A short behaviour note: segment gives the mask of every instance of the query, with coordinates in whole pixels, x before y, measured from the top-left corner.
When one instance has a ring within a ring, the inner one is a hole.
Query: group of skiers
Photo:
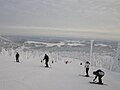
[[[97,78],[98,78],[98,80],[97,84],[103,84],[102,79],[103,75],[104,77],[104,73],[101,69],[97,69],[99,70],[93,72],[93,75],[95,75],[95,78],[93,80],[94,83]],[[85,65],[86,73],[85,77],[89,77],[89,72],[90,62],[88,61],[86,61]],[[46,66],[44,67],[49,67],[48,63],[49,61],[49,57],[46,53],[44,57],[42,61],[41,59],[41,62],[45,60],[45,64]],[[19,56],[20,56],[18,52],[16,54],[16,62],[19,62]],[[82,65],[82,63],[79,64]]]
[[[99,70],[93,71],[93,75],[95,75],[95,79],[94,77],[93,82],[99,84],[103,84],[102,79],[103,75],[104,77],[104,73],[101,69],[97,69]],[[88,61],[86,61],[85,65],[86,71],[86,75],[84,76],[89,77],[89,72],[90,62]],[[98,82],[94,81],[98,78]]]
[[[48,66],[49,58],[49,57],[46,53],[44,57],[42,61],[41,59],[41,62],[45,60],[45,64],[46,66],[44,67],[50,67]],[[16,62],[19,62],[19,56],[20,56],[18,52],[16,54]]]

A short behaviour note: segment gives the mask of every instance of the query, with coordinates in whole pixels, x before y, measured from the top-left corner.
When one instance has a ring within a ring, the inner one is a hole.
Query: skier
[[[54,63],[54,61],[51,62]]]
[[[79,64],[82,65],[82,63]]]
[[[68,61],[65,61],[66,64],[68,64]]]
[[[17,51],[16,56],[16,62],[19,62],[19,53]]]
[[[89,77],[89,73],[88,75],[90,63],[89,61],[86,61],[85,65],[86,71],[86,75],[84,76]]]
[[[45,61],[46,66],[44,67],[50,67],[48,66],[49,58],[47,54],[45,54],[43,61],[45,60]]]
[[[100,69],[98,69],[98,70],[93,72],[94,76],[95,74],[95,79],[94,77],[93,81],[94,83],[96,79],[98,76],[98,80],[97,84],[103,84],[102,81],[102,77],[104,76],[104,72]]]

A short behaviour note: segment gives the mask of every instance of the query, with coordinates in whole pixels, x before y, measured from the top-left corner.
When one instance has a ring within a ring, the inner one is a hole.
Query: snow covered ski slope
[[[73,59],[71,63],[65,64],[65,62],[63,61],[58,61],[52,64],[53,63],[49,63],[49,64],[51,68],[44,68],[44,63],[42,63],[41,64],[40,59],[28,60],[21,60],[21,62],[16,64],[15,59],[16,58],[5,56],[0,55],[0,90],[120,90],[120,73],[116,73],[103,69],[101,69],[105,71],[105,75],[103,78],[103,83],[108,84],[106,85],[100,85],[90,84],[89,82],[93,80],[92,76],[93,78],[92,72],[99,68],[93,67],[90,68],[90,78],[88,77],[83,77],[78,74],[84,75],[84,64],[80,66],[80,60],[77,60]],[[60,58],[64,59],[66,58],[62,57]],[[67,59],[70,60],[70,58]]]

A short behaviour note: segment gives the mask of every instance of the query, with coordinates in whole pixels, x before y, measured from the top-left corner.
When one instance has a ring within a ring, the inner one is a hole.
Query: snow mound
[[[37,46],[45,45],[47,47],[51,47],[56,46],[60,47],[65,44],[63,43],[65,42],[53,43],[41,42],[31,41],[27,41],[24,43],[31,44],[38,44],[35,46],[39,47]]]
[[[93,45],[96,46],[108,47],[112,48],[112,46],[104,44],[97,44]]]

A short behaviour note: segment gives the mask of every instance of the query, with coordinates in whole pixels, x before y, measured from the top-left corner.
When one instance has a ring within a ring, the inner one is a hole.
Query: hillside
[[[44,63],[40,63],[40,58],[31,59],[27,60],[26,59],[22,60],[22,58],[20,63],[17,63],[13,60],[16,58],[7,56],[1,56],[0,54],[0,90],[89,90],[87,89],[92,90],[120,90],[120,84],[119,86],[120,77],[119,79],[120,74],[119,73],[115,73],[104,69],[101,69],[105,71],[105,77],[103,78],[103,82],[108,85],[97,85],[91,84],[88,82],[93,80],[93,77],[92,73],[93,71],[98,69],[99,68],[91,67],[90,70],[90,75],[92,78],[90,78],[79,76],[84,74],[84,65],[80,66],[79,64],[81,61],[70,58],[67,58],[61,57],[62,60],[58,61],[55,63],[51,64],[51,62],[52,58],[50,60],[50,64],[49,62],[50,68],[44,68]],[[64,60],[67,60],[72,62],[65,65]],[[55,56],[51,56],[49,57],[54,57]],[[42,55],[41,58],[43,57]]]
[[[3,55],[10,56],[14,57],[17,51],[18,52],[19,52],[21,56],[22,60],[27,59],[34,59],[35,57],[39,58],[42,53],[48,53],[52,55],[52,56],[56,56],[53,58],[59,60],[59,57],[66,57],[76,59],[78,59],[84,62],[90,59],[90,48],[91,40],[81,39],[74,39],[56,38],[54,37],[47,39],[49,37],[34,37],[10,36],[0,36],[0,54]],[[118,42],[114,41],[108,41],[98,40],[94,40],[93,47],[93,55],[91,61],[92,66],[98,67],[105,68],[112,71],[119,72],[120,72],[120,61],[117,57],[117,46]]]

